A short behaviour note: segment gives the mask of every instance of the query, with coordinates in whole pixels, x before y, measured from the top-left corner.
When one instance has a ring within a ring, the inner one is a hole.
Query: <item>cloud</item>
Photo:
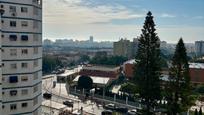
[[[124,6],[118,4],[110,5],[106,4],[100,5],[91,5],[91,2],[86,1],[82,0],[50,0],[45,2],[47,3],[43,6],[47,8],[45,9],[44,10],[44,17],[45,23],[59,23],[78,24],[89,24],[94,23],[92,24],[101,23],[105,23],[110,22],[115,19],[128,19],[139,18],[143,18],[145,13],[140,13],[138,12],[136,13],[132,11]]]
[[[160,17],[165,18],[175,18],[177,16],[170,14],[164,13],[160,15],[162,16]]]
[[[193,19],[204,19],[204,17],[202,16],[197,16],[193,17]]]

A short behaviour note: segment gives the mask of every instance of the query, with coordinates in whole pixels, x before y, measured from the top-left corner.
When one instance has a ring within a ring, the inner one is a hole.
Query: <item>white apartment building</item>
[[[197,56],[204,56],[204,41],[196,41],[195,44],[195,51]]]
[[[41,105],[42,99],[41,86],[42,80],[41,82],[42,70],[42,0],[0,0],[0,12],[3,12],[0,16],[0,77],[0,115],[41,115]]]

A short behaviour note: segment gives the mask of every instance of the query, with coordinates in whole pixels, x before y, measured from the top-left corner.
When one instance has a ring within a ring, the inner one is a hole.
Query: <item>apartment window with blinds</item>
[[[21,89],[21,94],[23,95],[27,95],[28,94],[28,90],[27,89],[23,89],[22,91]]]
[[[23,103],[21,104],[22,108],[24,108],[28,106],[28,103]]]
[[[38,90],[38,85],[33,88],[33,93],[37,92]]]
[[[17,56],[17,49],[10,49],[10,56]]]
[[[27,55],[28,53],[28,49],[22,49],[21,53],[22,51],[22,55]]]
[[[21,63],[21,67],[23,68],[27,68],[28,67],[28,63]]]
[[[21,21],[21,26],[23,27],[27,27],[28,26],[28,22],[26,21]]]
[[[14,13],[12,12],[16,12],[16,6],[11,6],[9,7],[10,11],[10,12]]]
[[[24,82],[28,81],[28,76],[21,76],[21,81]]]
[[[16,21],[10,21],[10,27],[16,27]]]
[[[26,7],[21,7],[21,12],[23,13],[27,13],[28,12],[28,8]]]
[[[38,28],[38,22],[37,21],[33,21],[33,28],[36,29]]]
[[[38,47],[34,47],[33,51],[34,49],[33,53],[34,51],[34,54],[38,54]]]
[[[10,63],[10,68],[13,69],[17,69],[17,64],[15,63],[11,64]]]
[[[17,35],[9,35],[10,42],[11,41],[16,41],[17,39]]]
[[[33,106],[35,106],[38,102],[38,97],[36,97],[33,101]]]
[[[38,73],[34,73],[33,78],[34,80],[38,79]]]
[[[36,60],[33,62],[33,66],[36,67],[38,66],[38,60]]]
[[[11,104],[10,106],[10,110],[16,110],[17,108],[17,104]]]
[[[33,9],[33,13],[34,15],[38,15],[38,9],[34,7]]]
[[[11,90],[10,92],[10,96],[16,96],[17,94],[17,90]]]
[[[35,34],[33,36],[33,41],[38,41],[38,36],[39,35]]]

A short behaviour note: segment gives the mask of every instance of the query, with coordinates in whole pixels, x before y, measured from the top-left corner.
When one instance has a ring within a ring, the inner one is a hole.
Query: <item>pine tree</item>
[[[194,115],[198,115],[198,110],[196,108],[195,111]]]
[[[202,108],[200,106],[199,115],[202,115]]]
[[[138,51],[136,58],[137,63],[135,66],[135,82],[138,87],[139,87],[139,91],[140,97],[144,100],[143,102],[146,106],[146,107],[143,114],[146,115],[150,115],[153,113],[149,112],[153,109],[157,102],[160,98],[160,72],[161,67],[160,66],[160,42],[159,38],[155,32],[156,31],[155,26],[153,19],[152,13],[148,11],[145,22],[143,27],[141,36],[139,40]]]
[[[169,76],[169,81],[167,91],[168,109],[170,114],[177,115],[175,114],[183,112],[187,111],[190,103],[189,97],[190,93],[190,81],[189,70],[189,66],[186,51],[185,45],[184,44],[182,38],[181,38],[176,46],[176,48],[172,61],[172,65],[170,69]]]

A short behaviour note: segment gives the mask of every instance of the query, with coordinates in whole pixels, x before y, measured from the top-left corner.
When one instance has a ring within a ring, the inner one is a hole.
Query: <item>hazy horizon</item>
[[[89,39],[89,36],[93,35],[95,41],[117,41],[121,38],[126,38],[130,40],[138,36],[140,36],[145,17],[147,12],[150,11],[153,13],[155,23],[158,35],[162,41],[166,41],[169,43],[177,43],[177,42],[181,36],[183,38],[185,43],[193,43],[198,40],[204,40],[204,15],[202,11],[204,11],[204,1],[202,0],[190,1],[192,0],[179,0],[181,1],[173,0],[172,1],[166,0],[159,0],[152,2],[148,0],[102,0],[54,0],[44,0],[43,5],[44,9],[43,16],[43,29],[44,33],[43,38],[55,40],[61,38],[72,39],[85,40]]]

